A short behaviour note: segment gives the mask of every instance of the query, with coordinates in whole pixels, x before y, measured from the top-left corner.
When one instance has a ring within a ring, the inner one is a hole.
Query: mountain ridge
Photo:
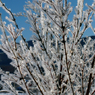
[[[0,49],[0,68],[4,70],[5,71],[10,71],[11,73],[14,72],[15,68],[14,67],[10,65],[11,59],[9,59],[5,53]],[[32,40],[29,40],[28,42],[27,40],[28,46],[34,46]],[[95,36],[88,36],[90,37],[94,40],[95,40]],[[84,45],[85,44],[82,39],[81,44]],[[81,38],[85,40],[87,38],[85,37]]]

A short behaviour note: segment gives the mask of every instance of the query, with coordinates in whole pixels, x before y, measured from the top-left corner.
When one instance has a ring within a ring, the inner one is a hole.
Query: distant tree
[[[18,95],[18,91],[15,87],[14,85],[19,85],[27,95],[36,94],[39,92],[39,95],[91,95],[95,95],[95,40],[92,40],[90,36],[89,38],[88,36],[86,40],[84,40],[85,45],[82,46],[81,41],[82,36],[87,29],[91,28],[95,35],[95,30],[92,26],[93,19],[95,14],[95,0],[91,6],[87,4],[85,5],[89,8],[83,12],[83,8],[84,0],[77,0],[77,5],[75,11],[75,15],[73,15],[73,17],[72,21],[69,21],[68,15],[69,16],[73,9],[70,2],[68,4],[67,0],[34,0],[32,3],[28,0],[26,5],[24,6],[25,14],[14,14],[3,4],[1,0],[0,1],[0,7],[1,7],[11,16],[5,18],[10,21],[10,24],[6,25],[6,24],[3,20],[2,22],[1,13],[0,16],[0,27],[2,31],[1,39],[0,40],[2,44],[0,45],[0,49],[2,49],[8,56],[12,61],[10,64],[16,68],[14,74],[8,73],[10,72],[4,72],[2,69],[0,72],[2,74],[0,84],[4,87],[2,88],[4,89],[0,91],[6,91],[13,94],[14,95]],[[16,22],[15,16],[24,16],[28,18],[28,22],[31,26],[30,30],[36,34],[37,35],[33,35],[32,40],[34,46],[29,47],[24,37],[23,38],[22,32],[25,28],[19,28],[17,23]],[[21,36],[21,40],[20,41],[18,45],[17,43],[17,39],[20,35]],[[6,34],[8,31],[9,35]]]

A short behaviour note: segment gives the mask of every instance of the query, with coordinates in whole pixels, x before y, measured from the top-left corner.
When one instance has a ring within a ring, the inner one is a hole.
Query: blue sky
[[[27,0],[2,0],[2,2],[4,2],[8,9],[9,7],[13,13],[24,12],[26,11],[23,10],[23,6],[24,6],[26,1],[29,1]],[[24,27],[25,29],[23,32],[23,36],[27,39],[25,40],[30,40],[30,38],[32,34],[32,33],[29,29],[30,25],[24,22],[28,19],[24,17],[16,17],[17,23],[19,27],[19,28]],[[5,17],[5,16],[9,16],[8,15],[0,6],[0,13],[2,13],[3,22],[5,20],[6,22]],[[92,29],[88,29],[84,34],[83,36],[89,36],[94,35],[92,31],[90,30]],[[67,1],[71,2],[71,6],[73,7],[73,11],[77,3],[77,0],[69,0]],[[89,4],[90,6],[92,4],[93,0],[84,0],[84,2]],[[74,12],[74,10],[69,17],[70,17],[70,20],[72,20]],[[86,8],[88,7],[84,7],[84,11]],[[93,23],[93,27],[95,27],[94,25],[95,23]],[[33,0],[29,0],[31,1]]]

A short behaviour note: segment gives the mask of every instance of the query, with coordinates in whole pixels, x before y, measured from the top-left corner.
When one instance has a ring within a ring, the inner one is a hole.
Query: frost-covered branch
[[[86,95],[89,95],[89,93],[91,86],[92,74],[92,72],[89,77],[88,86],[86,93]],[[91,68],[94,68],[95,62],[95,56],[94,54],[93,60],[91,64]]]

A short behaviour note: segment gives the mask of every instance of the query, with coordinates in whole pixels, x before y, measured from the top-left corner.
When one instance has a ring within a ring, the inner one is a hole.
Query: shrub
[[[13,85],[16,85],[22,88],[22,92],[26,93],[28,95],[34,94],[39,92],[39,94],[46,95],[93,95],[95,91],[95,58],[95,41],[90,38],[92,37],[87,37],[84,41],[84,45],[81,44],[82,36],[87,29],[91,28],[95,35],[95,30],[92,25],[94,13],[95,13],[95,0],[90,7],[87,3],[86,6],[89,8],[83,12],[83,8],[84,0],[77,0],[77,5],[75,11],[75,15],[73,15],[73,19],[70,22],[68,17],[72,11],[71,2],[67,3],[67,0],[35,0],[31,3],[30,1],[27,1],[27,4],[23,7],[26,12],[25,14],[14,14],[3,4],[1,0],[0,1],[0,7],[1,7],[11,16],[6,18],[11,22],[9,23],[7,27],[4,21],[2,21],[1,14],[0,15],[0,27],[2,31],[1,40],[0,38],[1,43],[2,43],[0,47],[8,56],[12,61],[10,64],[16,69],[14,73],[4,72],[2,69],[0,73],[2,74],[0,84],[3,85],[3,91],[6,91],[15,95],[18,95],[18,89]],[[36,34],[32,36],[33,47],[28,45],[25,39],[22,34],[23,29],[25,28],[19,28],[17,23],[16,22],[15,16],[20,16],[20,15],[24,16],[28,18],[28,22],[31,26],[30,30]],[[21,36],[21,40],[20,41],[18,45],[17,43],[17,39],[20,35]],[[8,32],[10,35],[5,34]]]

